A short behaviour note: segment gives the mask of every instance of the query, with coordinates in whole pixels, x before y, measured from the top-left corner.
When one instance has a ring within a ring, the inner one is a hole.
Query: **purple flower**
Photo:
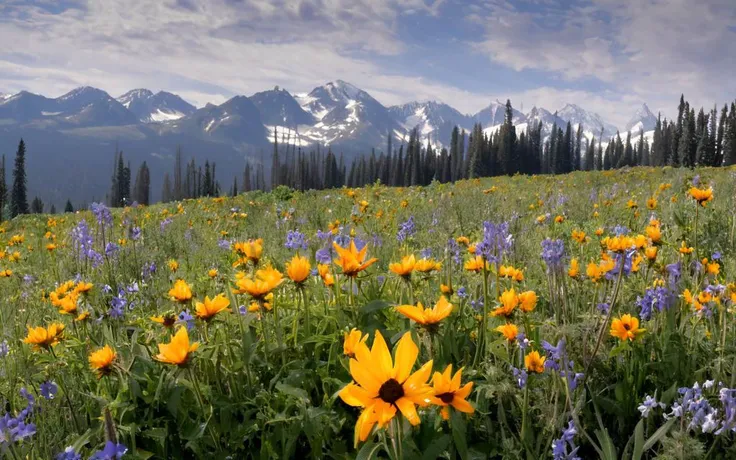
[[[323,264],[327,264],[331,263],[332,259],[332,248],[328,246],[329,247],[322,248],[316,251],[315,258],[318,263]]]
[[[105,254],[106,256],[111,258],[115,258],[121,247],[117,244],[112,242],[108,242],[105,248]]]
[[[605,302],[601,303],[599,303],[596,307],[600,313],[604,315],[608,315],[610,308],[610,304]]]
[[[432,257],[432,249],[430,248],[424,248],[426,249],[422,249],[419,253],[421,259],[428,259]]]
[[[113,217],[111,212],[109,208],[102,203],[92,203],[90,207],[91,211],[95,216],[97,220],[98,225],[104,229],[108,227],[112,226],[113,221]]]
[[[171,218],[167,218],[162,221],[161,221],[159,225],[160,229],[161,232],[163,233],[166,229],[173,221]]]
[[[58,392],[58,387],[56,383],[52,381],[45,381],[40,386],[40,392],[41,396],[48,400],[53,400]]]
[[[640,411],[642,418],[647,418],[650,412],[657,407],[665,408],[667,406],[663,403],[657,403],[656,398],[646,395],[645,400],[636,408]]]
[[[127,451],[127,447],[120,443],[116,444],[111,441],[107,441],[103,449],[94,453],[90,458],[90,460],[112,460],[121,459]]]
[[[219,240],[218,241],[218,247],[221,248],[219,249],[230,250],[231,246],[231,242],[229,240],[221,239]]]
[[[83,261],[87,260],[91,262],[92,267],[96,267],[103,263],[103,257],[94,248],[94,242],[88,226],[84,219],[78,223],[76,227],[71,230],[72,246],[79,259]]]
[[[307,242],[306,238],[304,234],[298,231],[289,231],[286,237],[285,248],[292,250],[300,250],[298,249],[307,250]]]
[[[648,288],[643,297],[637,297],[637,305],[640,309],[640,316],[642,320],[650,320],[653,308],[655,308],[661,312],[666,309],[669,309],[674,301],[674,295],[667,289],[663,287]]]
[[[151,262],[150,264],[144,264],[142,271],[142,275],[144,278],[151,277],[154,275],[157,269],[155,262]]]
[[[329,231],[324,232],[318,229],[316,234],[317,238],[324,241],[324,240],[328,240],[332,235],[333,234]]]
[[[723,257],[722,256],[721,252],[717,251],[716,251],[712,254],[711,259],[714,260],[719,260]]]
[[[372,239],[373,248],[374,247],[378,248],[382,247],[383,243],[383,240],[380,235],[376,234],[373,234]]]
[[[361,239],[357,237],[354,237],[353,240],[357,250],[359,251],[363,249],[367,244],[367,241]]]
[[[460,246],[454,238],[449,238],[447,245],[447,250],[452,254],[453,262],[457,265],[462,264],[461,250]]]
[[[468,297],[467,291],[465,287],[463,286],[464,287],[460,287],[457,292],[458,297],[462,298],[463,299]]]
[[[508,222],[504,222],[497,224],[486,221],[483,224],[483,239],[476,247],[476,254],[480,254],[488,261],[492,263],[500,262],[504,254],[508,253],[513,244],[513,236],[509,232],[509,226]]]
[[[527,372],[525,370],[512,367],[513,376],[519,388],[523,388],[525,387],[527,382],[528,376]]]
[[[399,225],[399,229],[397,235],[397,240],[401,243],[405,242],[405,240],[412,237],[416,232],[416,228],[413,216],[410,216],[408,220],[404,222]]]
[[[137,226],[135,227],[130,228],[129,232],[129,236],[132,241],[137,241],[140,239],[141,235],[142,232],[140,227]]]
[[[81,460],[81,455],[75,451],[72,446],[68,446],[62,453],[57,454],[54,460]]]
[[[190,314],[189,310],[183,310],[178,316],[178,318],[176,322],[178,324],[185,324],[188,330],[191,330],[194,326],[194,317]]]
[[[541,243],[542,247],[541,256],[549,270],[553,270],[562,268],[563,260],[565,253],[564,243],[561,239],[553,240],[547,238]]]
[[[7,340],[3,340],[0,344],[0,358],[5,358],[9,353],[9,348]]]
[[[552,451],[554,460],[578,460],[581,458],[577,456],[578,447],[575,446],[574,439],[577,433],[577,431],[573,421],[571,419],[568,424],[567,428],[563,429],[561,437],[552,441]]]

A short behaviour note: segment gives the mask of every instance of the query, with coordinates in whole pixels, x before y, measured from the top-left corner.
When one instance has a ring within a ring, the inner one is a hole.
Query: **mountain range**
[[[218,164],[218,178],[225,187],[242,171],[246,160],[268,164],[273,140],[308,148],[321,146],[345,153],[347,158],[374,148],[383,152],[390,134],[396,146],[407,140],[410,130],[417,128],[423,142],[439,147],[449,146],[452,128],[457,125],[468,133],[475,123],[481,123],[488,134],[499,128],[505,118],[505,104],[496,100],[475,114],[465,114],[444,103],[431,101],[385,106],[365,91],[339,79],[315,88],[309,93],[293,94],[279,87],[248,96],[236,96],[219,105],[208,104],[200,109],[171,92],[134,89],[116,98],[97,88],[79,87],[55,99],[21,90],[18,94],[0,94],[0,153],[12,158],[19,139],[23,136],[28,148],[27,168],[30,196],[39,195],[45,202],[60,205],[69,197],[75,202],[103,200],[109,184],[114,150],[121,149],[134,170],[145,159],[151,170],[151,190],[154,201],[159,196],[163,173],[173,169],[175,151],[181,147],[185,159],[193,157],[201,164],[207,159]],[[554,112],[536,106],[526,113],[513,109],[513,121],[519,131],[540,120],[548,134],[553,124],[563,127],[569,121],[575,130],[582,123],[586,139],[613,136],[618,129],[598,115],[573,104],[568,104]],[[644,103],[625,127],[635,133],[652,130],[657,119]]]

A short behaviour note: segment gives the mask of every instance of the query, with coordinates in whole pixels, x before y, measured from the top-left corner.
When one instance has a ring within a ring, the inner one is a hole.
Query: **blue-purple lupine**
[[[57,384],[53,381],[46,381],[41,384],[39,390],[42,397],[47,400],[53,400],[58,392],[58,388]]]
[[[639,296],[636,303],[640,310],[639,316],[642,320],[647,321],[651,318],[652,313],[655,308],[660,312],[669,309],[674,302],[675,296],[670,290],[661,286],[647,289],[643,297]]]
[[[26,399],[27,403],[26,407],[14,418],[11,414],[6,412],[0,419],[0,446],[5,446],[12,443],[23,440],[32,436],[36,433],[36,425],[33,423],[27,423],[27,419],[31,416],[34,411],[35,403],[35,398],[25,388],[21,388],[20,393]]]
[[[103,230],[111,226],[113,222],[113,218],[112,213],[108,207],[102,203],[93,203],[90,205],[90,209],[96,218],[98,224]]]
[[[663,409],[667,406],[663,403],[657,402],[656,398],[646,394],[645,400],[637,408],[640,412],[642,418],[648,418],[650,412],[658,407]]]
[[[476,254],[482,255],[485,259],[491,263],[500,263],[504,255],[509,252],[513,244],[513,236],[509,231],[509,226],[508,222],[504,222],[497,224],[486,221],[483,224],[483,238],[481,242],[476,245]]]
[[[541,256],[550,271],[555,271],[561,269],[564,263],[565,249],[563,240],[558,239],[554,240],[547,238],[541,242],[542,249]]]
[[[548,342],[543,340],[541,343],[543,348],[547,354],[547,358],[545,361],[545,368],[558,372],[560,376],[567,379],[570,391],[574,391],[582,380],[585,374],[574,371],[574,362],[567,357],[566,352],[566,344],[564,340],[560,339],[555,347]],[[565,362],[567,368],[565,370]]]
[[[523,369],[512,367],[512,371],[515,382],[516,381],[518,388],[523,389],[526,385],[528,377],[527,372]]]
[[[82,458],[80,454],[76,452],[72,446],[67,446],[64,451],[56,455],[55,460],[81,460]]]
[[[111,441],[107,441],[103,449],[94,453],[90,458],[90,460],[115,460],[123,458],[128,449],[122,444],[118,443],[114,443]]]
[[[297,230],[290,230],[287,234],[286,241],[284,246],[288,249],[293,250],[307,250],[307,240],[305,235]]]
[[[574,423],[571,419],[568,424],[567,428],[563,429],[562,436],[559,438],[552,441],[552,452],[554,460],[581,460],[577,455],[578,448],[574,442],[574,438],[577,433]]]
[[[416,227],[414,221],[414,217],[410,216],[408,220],[400,224],[399,225],[399,229],[397,235],[397,240],[401,243],[405,242],[409,238],[413,236],[416,232]]]
[[[82,219],[71,231],[72,245],[76,254],[81,261],[90,261],[93,268],[102,264],[104,259],[102,255],[94,249],[94,240],[91,234],[88,226],[86,220]]]

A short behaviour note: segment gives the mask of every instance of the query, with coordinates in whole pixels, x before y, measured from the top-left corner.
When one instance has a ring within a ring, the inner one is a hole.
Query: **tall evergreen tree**
[[[31,203],[31,213],[35,214],[39,214],[43,213],[44,203],[39,197],[35,196]]]
[[[10,213],[11,217],[15,217],[21,214],[29,214],[29,207],[27,199],[27,192],[26,188],[27,182],[25,168],[25,160],[26,148],[23,139],[21,139],[16,154],[13,175],[13,185],[11,193]]]
[[[0,163],[0,221],[4,220],[3,219],[5,207],[7,203],[7,191],[6,175],[5,158],[4,154]]]
[[[66,202],[64,210],[64,213],[70,213],[74,212],[74,208],[69,198]]]

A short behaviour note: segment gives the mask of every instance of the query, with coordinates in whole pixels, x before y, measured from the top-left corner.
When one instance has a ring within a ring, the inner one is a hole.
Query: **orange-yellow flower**
[[[614,319],[611,324],[610,335],[618,338],[622,341],[632,341],[645,332],[645,329],[639,328],[639,319],[628,314],[626,314],[621,317]]]
[[[544,364],[547,358],[540,356],[539,351],[532,351],[526,355],[524,359],[525,366],[528,372],[537,373],[544,373]]]
[[[442,294],[451,295],[455,292],[454,291],[451,285],[440,284],[440,290]]]
[[[295,255],[286,265],[286,271],[288,276],[295,284],[300,285],[309,277],[311,270],[311,265],[306,257]]]
[[[700,189],[696,187],[691,187],[688,192],[691,197],[696,200],[697,203],[705,208],[707,202],[713,200],[713,190],[710,186],[708,189]]]
[[[338,255],[338,259],[335,259],[335,263],[341,267],[343,274],[350,277],[354,277],[377,261],[377,258],[372,258],[366,261],[367,249],[367,244],[360,250],[357,249],[354,239],[353,241],[352,239],[348,248],[343,248],[335,242],[333,242],[333,246]]]
[[[518,329],[516,325],[509,323],[497,326],[495,330],[500,333],[510,342],[515,341],[518,335]]]
[[[27,325],[27,337],[22,341],[27,344],[34,345],[36,349],[48,349],[49,347],[57,345],[61,340],[65,326],[59,323],[53,323],[45,328],[41,326],[33,328]]]
[[[408,318],[425,327],[430,327],[435,326],[452,312],[453,307],[444,296],[441,296],[433,308],[424,308],[420,301],[416,306],[410,305],[404,305],[397,307],[397,311]]]
[[[428,273],[434,271],[441,270],[441,263],[436,261],[432,259],[421,259],[417,261],[415,267],[414,266],[415,271],[422,273]]]
[[[576,229],[572,231],[572,236],[573,240],[574,240],[581,244],[585,243],[587,240],[586,233],[583,231]]]
[[[648,225],[645,230],[647,235],[653,244],[659,244],[661,241],[662,236],[661,235],[661,230],[659,226]]]
[[[176,365],[182,367],[187,364],[191,354],[198,349],[200,343],[196,342],[190,344],[187,328],[182,326],[171,339],[170,344],[158,344],[159,353],[156,357],[157,360],[164,363]]]
[[[637,243],[633,237],[625,235],[618,235],[620,236],[607,237],[602,240],[602,243],[609,251],[621,253],[636,247]]]
[[[534,310],[536,306],[538,299],[537,295],[534,290],[529,290],[519,294],[519,300],[520,304],[519,307],[522,311],[528,313]]]
[[[500,306],[494,309],[491,313],[492,316],[499,316],[508,317],[512,314],[514,310],[519,304],[519,298],[514,289],[512,289],[504,291],[499,298]]]
[[[233,250],[239,255],[247,261],[250,261],[257,265],[262,256],[263,248],[263,240],[259,238],[255,240],[250,240],[246,242],[237,242],[233,244]]]
[[[465,262],[464,269],[467,271],[479,272],[483,270],[484,264],[487,271],[490,268],[488,263],[484,261],[483,257],[479,256],[476,256]]]
[[[209,270],[208,271],[208,277],[210,277],[212,279],[216,278],[218,275],[218,270],[214,268],[213,268]]]
[[[692,247],[688,247],[685,242],[686,241],[682,241],[679,250],[680,253],[684,255],[688,255],[692,253],[694,250],[694,248]]]
[[[112,372],[113,365],[116,359],[116,352],[108,345],[105,346],[90,353],[88,359],[91,369],[97,374],[98,378],[108,375]]]
[[[332,274],[329,270],[329,265],[325,264],[318,264],[317,269],[318,269],[318,273],[324,282],[325,286],[330,287],[334,285],[334,278]]]
[[[571,258],[570,265],[568,271],[568,275],[572,278],[576,278],[579,274],[579,263],[577,258],[573,258],[572,260]]]
[[[432,379],[434,394],[432,399],[432,403],[441,407],[440,414],[444,420],[449,420],[449,408],[450,406],[459,411],[465,413],[472,414],[475,410],[466,399],[472,390],[473,382],[469,382],[461,387],[462,373],[462,367],[452,376],[452,366],[451,364],[446,367],[445,372],[435,372]]]
[[[192,299],[192,292],[190,286],[182,279],[178,279],[168,293],[171,299],[172,300],[181,303],[185,303]]]
[[[655,246],[650,246],[645,249],[645,255],[650,262],[652,262],[656,260],[658,252],[658,248]]]
[[[368,334],[363,335],[362,332],[354,328],[349,332],[344,333],[343,351],[345,355],[350,358],[354,358],[356,354],[358,347],[367,347],[365,344],[368,338]]]
[[[233,293],[238,294],[247,293],[255,299],[261,300],[282,283],[283,279],[282,274],[277,270],[269,266],[256,271],[255,278],[242,277],[236,281],[237,289],[233,289]]]
[[[179,263],[176,260],[172,259],[168,261],[168,266],[170,270],[170,271],[175,272],[177,271],[179,267]]]
[[[720,266],[721,265],[714,261],[712,262],[707,264],[707,272],[708,274],[717,275],[720,273]]]
[[[389,270],[394,273],[404,278],[410,278],[416,264],[416,260],[414,255],[410,255],[408,256],[404,256],[400,262],[390,263],[389,266]]]
[[[658,205],[656,198],[652,197],[651,196],[648,200],[647,198],[647,207],[649,210],[653,210],[657,208],[657,203]]]
[[[173,327],[176,321],[177,317],[170,313],[168,313],[163,315],[150,317],[150,320],[157,323],[162,325],[167,328]]]
[[[369,353],[366,348],[358,347],[356,356],[350,360],[350,372],[356,383],[347,384],[339,393],[340,398],[349,405],[364,408],[355,425],[355,444],[366,440],[377,423],[379,428],[385,427],[399,411],[413,425],[419,425],[420,419],[416,410],[416,405],[426,408],[435,392],[427,383],[431,373],[432,361],[428,362],[413,374],[411,372],[419,352],[409,333],[404,334],[395,347],[395,356],[393,360],[386,343],[379,331],[376,331],[372,347]]]
[[[219,294],[212,299],[206,296],[204,302],[197,302],[195,306],[196,310],[196,316],[201,319],[207,321],[211,320],[214,316],[223,311],[229,311],[230,300],[226,298],[224,294]]]
[[[498,274],[499,276],[505,278],[509,278],[515,281],[520,282],[524,280],[524,275],[522,270],[517,269],[512,266],[506,266],[502,265],[499,267]]]

